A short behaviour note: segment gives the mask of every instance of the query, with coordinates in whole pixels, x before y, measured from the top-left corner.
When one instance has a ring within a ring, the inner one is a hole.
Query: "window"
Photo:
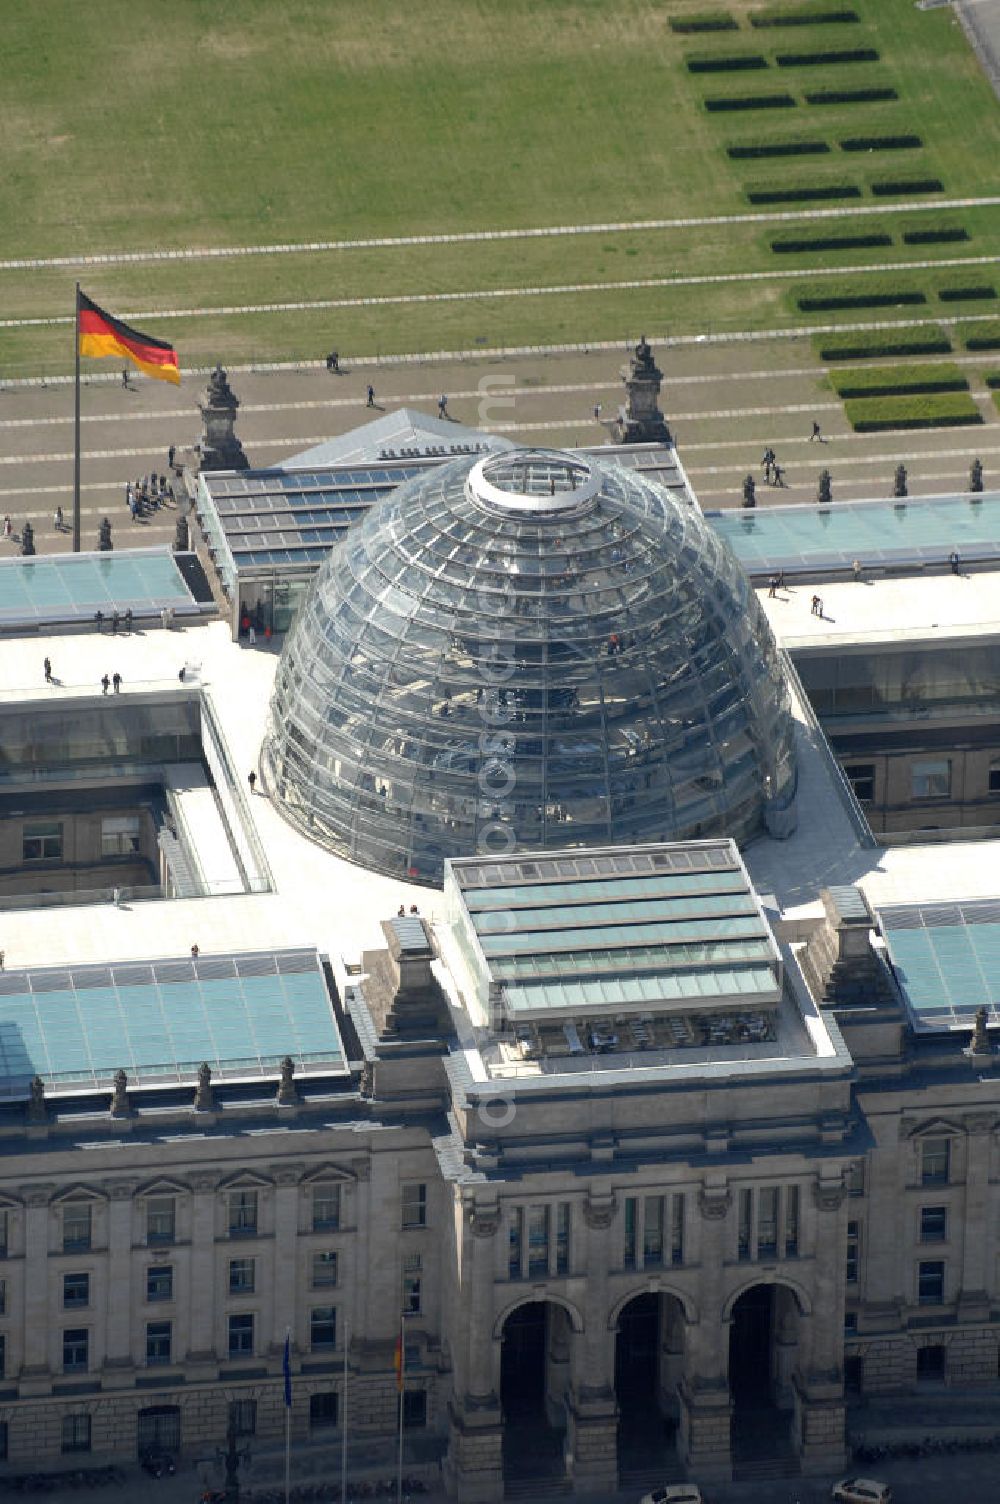
[[[993,794],[1000,793],[1000,762],[994,762],[990,767],[988,773],[988,793]]]
[[[148,1302],[165,1301],[173,1300],[173,1266],[151,1266],[147,1269],[146,1280],[146,1297]]]
[[[920,1243],[930,1243],[945,1242],[947,1235],[947,1212],[945,1206],[932,1206],[920,1208]]]
[[[252,1355],[254,1350],[254,1316],[250,1313],[231,1314],[228,1319],[228,1352],[230,1358],[234,1358]]]
[[[947,1184],[950,1176],[950,1139],[942,1137],[924,1139],[921,1144],[921,1165],[920,1176],[922,1184]]]
[[[844,772],[851,785],[857,799],[862,803],[873,802],[875,797],[875,764],[854,764],[844,766]]]
[[[664,1244],[664,1196],[646,1196],[644,1200],[643,1249],[643,1267],[657,1267],[663,1264]]]
[[[765,1187],[759,1192],[757,1238],[757,1254],[758,1258],[773,1257],[777,1254],[778,1205],[778,1191],[776,1187]]]
[[[511,1209],[508,1266],[510,1279],[541,1277],[569,1273],[571,1211],[569,1201],[555,1204]]]
[[[101,826],[102,857],[137,854],[140,848],[140,817],[136,815],[102,817]]]
[[[671,1263],[676,1266],[684,1263],[684,1231],[685,1199],[682,1194],[672,1196],[671,1235]]]
[[[312,1308],[310,1315],[310,1346],[312,1351],[333,1350],[336,1346],[336,1309],[331,1307]]]
[[[857,1312],[845,1312],[844,1321],[844,1332],[845,1336],[856,1336],[858,1331],[858,1317]]]
[[[402,1295],[402,1310],[405,1315],[416,1315],[421,1313],[421,1295],[422,1263],[421,1254],[406,1255],[403,1260]]]
[[[859,1395],[863,1392],[863,1358],[857,1354],[844,1357],[844,1386],[846,1394]]]
[[[89,1251],[92,1244],[92,1207],[90,1203],[71,1203],[64,1205],[62,1211],[63,1252]]]
[[[424,1390],[406,1390],[401,1397],[403,1408],[403,1429],[418,1429],[427,1426],[427,1396]]]
[[[508,1258],[508,1267],[509,1277],[513,1279],[519,1278],[521,1274],[523,1247],[523,1208],[512,1208],[510,1216],[510,1224]]]
[[[4,1334],[0,1334],[0,1379],[6,1376],[6,1338]]]
[[[424,1183],[408,1182],[402,1186],[402,1226],[406,1228],[425,1227],[427,1222],[427,1188]]]
[[[847,1230],[846,1263],[845,1278],[847,1283],[856,1283],[859,1277],[860,1255],[860,1224],[857,1220],[848,1221]]]
[[[256,1435],[257,1403],[255,1399],[243,1399],[230,1402],[228,1413],[228,1428],[236,1438],[252,1437]]]
[[[63,1276],[63,1308],[84,1308],[89,1306],[89,1273],[71,1273]]]
[[[254,1190],[240,1190],[229,1193],[229,1237],[253,1236],[257,1234],[258,1202],[258,1193]]]
[[[63,825],[59,822],[33,822],[24,824],[22,835],[22,861],[59,860],[63,856]]]
[[[549,1254],[549,1208],[545,1206],[528,1207],[527,1213],[528,1277],[544,1276],[548,1274]]]
[[[79,1372],[87,1370],[89,1363],[89,1333],[87,1329],[63,1329],[63,1372]]]
[[[312,1226],[314,1231],[337,1230],[341,1221],[341,1185],[333,1183],[325,1183],[314,1186],[312,1196]]]
[[[171,1196],[156,1196],[148,1199],[146,1203],[146,1222],[147,1242],[165,1244],[174,1242],[176,1226],[175,1213],[175,1198]]]
[[[336,1428],[338,1424],[338,1395],[336,1391],[315,1393],[310,1397],[310,1430],[316,1430]]]
[[[0,1279],[0,1316],[7,1315],[7,1302],[6,1298],[7,1288],[6,1280]]]
[[[944,1283],[945,1265],[943,1261],[925,1261],[918,1264],[918,1304],[923,1305],[941,1305],[944,1301]]]
[[[8,1250],[8,1212],[5,1208],[0,1210],[0,1257],[6,1257]]]
[[[162,1364],[169,1364],[171,1360],[171,1322],[147,1322],[146,1329],[146,1363],[150,1366]]]
[[[946,1350],[943,1344],[931,1344],[918,1349],[917,1356],[917,1381],[943,1382],[946,1375]]]
[[[76,1415],[65,1415],[62,1420],[62,1444],[61,1449],[63,1453],[85,1453],[91,1451],[91,1416],[78,1414]]]
[[[800,1191],[796,1185],[740,1189],[739,1193],[737,1228],[737,1256],[740,1261],[798,1257],[799,1248]]]
[[[637,1250],[637,1197],[629,1197],[625,1199],[624,1214],[624,1269],[629,1270],[636,1268]]]
[[[0,1422],[0,1461],[6,1461],[8,1458],[8,1422]]]
[[[556,1205],[555,1270],[556,1275],[566,1275],[569,1271],[570,1208],[568,1202],[563,1202]]]
[[[796,1257],[798,1253],[799,1231],[799,1187],[791,1186],[785,1189],[785,1208],[784,1253],[786,1258]]]
[[[911,791],[913,799],[949,798],[951,794],[951,763],[949,759],[913,761],[911,771]]]
[[[312,1254],[312,1288],[319,1288],[336,1286],[338,1279],[338,1254],[329,1250]]]
[[[863,1160],[852,1163],[846,1174],[846,1185],[849,1196],[862,1196],[865,1192],[865,1164]]]
[[[250,1258],[230,1260],[229,1265],[229,1293],[253,1293],[255,1289],[255,1260]]]

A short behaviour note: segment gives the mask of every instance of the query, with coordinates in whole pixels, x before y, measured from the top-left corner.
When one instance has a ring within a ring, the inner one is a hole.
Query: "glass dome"
[[[693,507],[622,467],[555,451],[509,449],[482,459],[464,456],[413,478],[370,512],[328,557],[288,636],[277,675],[263,751],[269,782],[286,816],[330,849],[373,870],[440,884],[445,857],[551,846],[600,845],[728,835],[744,842],[764,826],[790,828],[796,779],[788,695],[774,640],[753,591],[732,553]]]

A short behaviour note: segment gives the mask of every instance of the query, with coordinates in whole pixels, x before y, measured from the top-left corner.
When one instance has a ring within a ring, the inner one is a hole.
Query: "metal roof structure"
[[[216,611],[209,588],[195,554],[176,554],[166,547],[112,552],[19,557],[0,561],[0,627],[45,626],[78,622],[92,622],[98,609],[109,619],[116,610],[122,615],[130,608],[135,615],[154,615],[166,608],[178,616],[198,616]]]
[[[971,1030],[978,1007],[986,1006],[988,1025],[1000,1025],[1000,901],[982,900],[967,903],[887,906],[877,909],[877,917],[896,979],[900,985],[915,1029],[919,1032],[939,1032],[946,1029]]]
[[[171,1087],[194,1080],[201,1062],[208,1062],[216,1082],[278,1077],[282,1058],[290,1054],[301,1076],[346,1074],[344,1053],[318,953],[313,950],[291,949],[272,952],[253,952],[0,972],[0,1094],[15,1099],[28,1097],[30,1080],[37,1075],[45,1082],[47,1095],[109,1091],[116,1070],[125,1069],[130,1086]]]

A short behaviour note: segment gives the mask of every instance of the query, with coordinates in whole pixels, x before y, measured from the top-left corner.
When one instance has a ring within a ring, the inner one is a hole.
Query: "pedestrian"
[[[107,695],[110,687],[111,682],[109,677],[106,672],[100,681],[102,686],[102,694]]]
[[[57,505],[53,517],[53,521],[54,529],[58,532],[62,532],[64,525],[64,518],[63,511],[60,505]]]
[[[440,419],[445,419],[447,416],[447,396],[442,394],[438,402],[438,414]]]
[[[112,634],[115,635],[117,634],[120,622],[120,612],[115,608],[112,615]]]
[[[127,608],[125,615],[125,626],[126,632],[131,633],[133,628],[133,613],[132,608]]]
[[[251,770],[248,775],[248,780],[251,796],[255,793],[256,776],[257,776],[255,771]]]
[[[812,422],[812,431],[810,435],[810,442],[815,441],[822,441],[821,431],[819,423],[814,420]]]
[[[861,579],[863,568],[861,561],[859,559],[855,559],[852,564],[852,571],[855,582],[859,582]]]
[[[368,384],[367,389],[367,407],[375,407],[375,396],[373,384]]]
[[[200,953],[200,949],[197,943],[192,944],[190,953],[193,960],[197,960]]]
[[[256,642],[256,629],[251,621],[248,627],[248,640],[251,647],[255,646]]]
[[[951,572],[955,575],[960,574],[960,557],[957,551],[953,551],[949,557],[949,561]]]
[[[769,579],[768,598],[776,598],[777,592],[778,579],[777,575],[772,575]]]
[[[127,366],[122,368],[122,387],[127,389],[129,384],[129,375]]]
[[[601,409],[601,403],[599,402],[594,405],[594,417],[595,421],[600,421]]]
[[[122,677],[119,672],[116,671],[112,677],[113,688],[116,695],[120,693],[122,682]]]
[[[12,537],[13,530],[10,515],[5,515],[2,529],[4,538],[8,540]]]
[[[397,913],[397,917],[405,917],[406,911],[405,904],[400,904]]]
[[[785,488],[784,473],[784,469],[774,461],[772,468],[773,481],[774,485],[780,488]]]
[[[175,445],[171,444],[168,448],[168,452],[167,456],[168,460],[168,470],[174,471],[174,466],[176,451]]]
[[[811,614],[816,615],[819,602],[819,598],[818,595],[814,594],[811,599]]]
[[[44,659],[44,678],[46,683],[52,683],[52,668],[51,661],[47,655]]]
[[[104,615],[102,610],[98,609],[95,614],[95,622],[99,635],[103,629]]]
[[[329,372],[335,373],[339,372],[339,356],[338,351],[334,350],[329,352],[326,358],[326,367]]]

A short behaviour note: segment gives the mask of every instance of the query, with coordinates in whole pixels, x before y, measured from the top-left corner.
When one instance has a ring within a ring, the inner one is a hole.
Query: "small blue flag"
[[[284,1379],[284,1401],[286,1408],[290,1409],[292,1405],[291,1370],[290,1361],[290,1333],[286,1333],[283,1355],[283,1362],[282,1366]]]

